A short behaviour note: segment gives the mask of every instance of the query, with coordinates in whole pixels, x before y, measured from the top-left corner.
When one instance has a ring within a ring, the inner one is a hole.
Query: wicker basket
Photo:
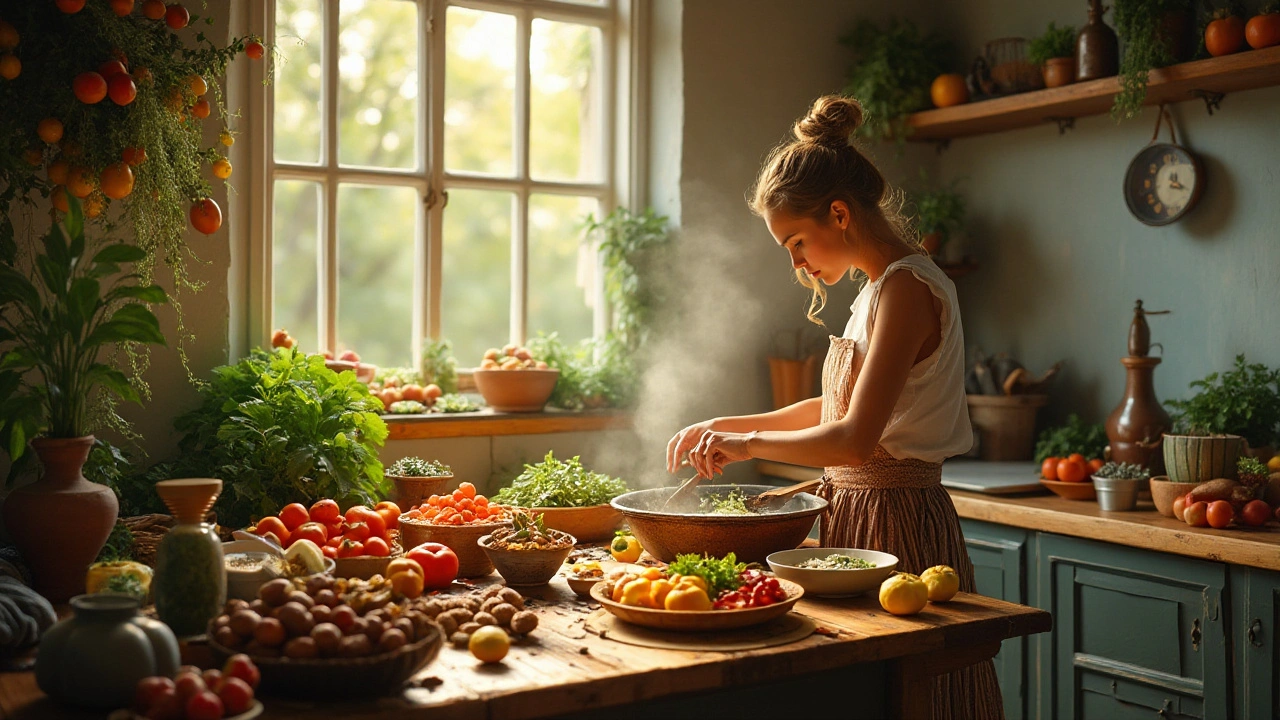
[[[995,82],[999,94],[1015,94],[1044,88],[1044,79],[1040,68],[1026,60],[1026,39],[1019,37],[1009,37],[989,41],[986,45],[986,56],[991,72],[991,77]]]
[[[443,644],[442,630],[433,625],[425,637],[390,653],[358,658],[296,659],[252,657],[261,674],[261,687],[264,693],[310,700],[363,698],[389,694],[394,691],[437,656]],[[235,652],[217,643],[209,632],[209,647],[219,668]]]
[[[432,494],[440,494],[447,489],[454,479],[453,474],[425,477],[421,476],[407,476],[387,475],[394,483],[397,504],[401,509],[406,511],[421,504]]]
[[[366,555],[344,558],[335,558],[335,577],[367,579],[376,574],[384,574],[387,567],[391,561],[404,555],[404,548],[399,544],[393,542],[390,548],[390,553],[386,556],[378,556]]]
[[[403,515],[400,518],[401,540],[405,547],[411,549],[425,542],[434,542],[442,544],[453,550],[459,561],[458,576],[466,578],[483,577],[493,572],[495,567],[487,555],[477,544],[478,539],[500,528],[513,526],[510,521],[461,525],[441,525],[410,519]]]

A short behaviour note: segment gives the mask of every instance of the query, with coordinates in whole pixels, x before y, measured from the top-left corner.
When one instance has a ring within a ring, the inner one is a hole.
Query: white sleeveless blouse
[[[928,258],[922,255],[912,255],[890,264],[882,276],[864,287],[851,307],[852,314],[843,337],[854,341],[858,353],[865,358],[884,280],[897,270],[906,270],[927,285],[941,303],[941,341],[934,353],[914,366],[884,430],[879,444],[894,458],[935,462],[970,451],[973,440],[964,387],[965,357],[962,325],[954,283]]]

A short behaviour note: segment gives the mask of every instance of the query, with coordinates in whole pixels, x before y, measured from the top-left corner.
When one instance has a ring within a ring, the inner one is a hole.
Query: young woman
[[[817,99],[807,116],[794,125],[795,140],[776,147],[761,170],[749,204],[789,256],[800,283],[813,291],[808,317],[814,322],[825,301],[825,288],[845,276],[866,275],[843,336],[832,338],[822,375],[823,395],[773,412],[708,420],[681,430],[668,444],[668,471],[675,472],[686,456],[701,477],[711,478],[728,464],[753,457],[826,468],[819,492],[830,504],[822,525],[822,546],[875,549],[898,556],[900,571],[916,573],[942,563],[958,570],[962,590],[973,592],[973,574],[954,507],[940,483],[942,459],[968,451],[973,441],[963,388],[964,340],[954,285],[910,238],[898,210],[900,201],[876,167],[848,141],[862,119],[861,107],[852,99],[830,96]],[[938,679],[933,705],[935,718],[1002,718],[1001,696],[991,660]]]

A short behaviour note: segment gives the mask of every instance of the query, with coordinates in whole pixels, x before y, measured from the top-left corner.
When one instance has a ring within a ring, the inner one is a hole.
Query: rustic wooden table
[[[668,703],[705,717],[726,716],[735,694],[750,702],[790,706],[775,684],[806,677],[817,678],[831,691],[822,697],[807,692],[804,701],[810,708],[836,710],[856,716],[929,717],[932,677],[993,657],[1005,638],[1045,632],[1052,626],[1048,612],[964,592],[947,604],[931,604],[916,616],[896,617],[882,610],[874,594],[852,599],[802,599],[795,610],[814,619],[820,631],[798,642],[769,648],[734,652],[700,652],[644,648],[597,637],[585,630],[585,620],[599,605],[577,599],[559,577],[543,588],[524,592],[540,615],[539,630],[514,645],[503,664],[484,666],[465,651],[446,646],[434,662],[422,670],[400,695],[363,702],[319,703],[266,699],[266,718],[302,718],[353,717],[518,719],[575,716],[654,717],[640,709]],[[37,689],[31,672],[0,674],[0,718],[94,717],[58,709]],[[687,716],[665,712],[661,717]]]

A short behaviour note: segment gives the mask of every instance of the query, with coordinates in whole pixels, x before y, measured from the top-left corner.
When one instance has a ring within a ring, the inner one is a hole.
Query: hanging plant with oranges
[[[191,14],[182,4],[148,0],[41,0],[6,4],[0,12],[0,261],[13,264],[17,250],[11,218],[20,206],[36,207],[36,196],[48,198],[55,210],[66,213],[69,197],[80,198],[86,218],[95,218],[109,231],[118,227],[129,231],[146,256],[135,268],[147,283],[161,262],[174,272],[174,294],[201,289],[186,271],[188,261],[198,258],[184,240],[187,224],[208,235],[221,227],[222,211],[211,197],[210,179],[226,180],[232,170],[222,152],[235,141],[217,81],[239,53],[260,60],[266,50],[254,37],[235,38],[222,47],[198,29],[213,20]],[[202,147],[203,124],[220,123],[220,145]],[[179,335],[183,334],[179,309]]]

